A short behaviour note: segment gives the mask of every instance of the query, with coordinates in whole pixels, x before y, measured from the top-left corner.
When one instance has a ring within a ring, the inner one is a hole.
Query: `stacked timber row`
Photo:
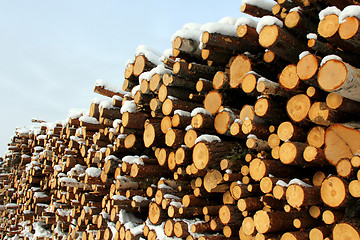
[[[241,7],[242,12],[260,18],[257,22],[248,17],[237,19],[227,17],[218,22],[201,25],[187,24],[172,36],[173,49],[162,54],[141,45],[137,50],[134,59],[127,63],[123,88],[111,87],[101,81],[96,81],[95,92],[107,97],[106,101],[93,100],[88,112],[72,112],[67,123],[42,124],[36,129],[17,129],[13,138],[1,169],[1,213],[0,228],[2,239],[148,239],[218,240],[225,239],[259,240],[272,239],[290,240],[349,239],[360,239],[359,199],[360,195],[360,93],[359,30],[360,8],[355,0],[291,0],[265,1],[245,0]]]

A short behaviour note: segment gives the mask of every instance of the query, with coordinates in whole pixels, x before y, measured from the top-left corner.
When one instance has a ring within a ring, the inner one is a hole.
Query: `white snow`
[[[39,135],[35,138],[38,140],[46,139],[47,135]]]
[[[75,166],[68,171],[67,175],[70,176],[79,176],[81,174],[85,173],[86,167],[87,166],[83,166],[79,164],[76,164]]]
[[[299,54],[299,60],[300,60],[304,57],[312,53],[308,52],[310,51],[303,51],[303,52]]]
[[[183,206],[182,202],[175,201],[171,201],[170,204],[170,205],[175,207],[178,208],[184,207],[184,204]]]
[[[319,15],[319,19],[322,20],[327,16],[330,15],[338,15],[338,17],[341,13],[341,9],[340,11],[337,7],[333,6],[331,6],[326,8],[321,11],[320,11]]]
[[[121,119],[115,119],[113,122],[113,128],[115,128],[115,129],[119,126],[117,125],[121,125],[122,121]]]
[[[135,100],[128,100],[123,102],[123,105],[120,110],[121,114],[125,113],[123,112],[128,112],[132,113],[137,112],[137,107],[134,101]]]
[[[317,34],[313,33],[308,33],[310,34],[307,34],[306,38],[307,36],[307,39],[317,39]]]
[[[131,96],[134,97],[137,92],[140,91],[140,84],[139,84],[135,86],[134,86],[131,91]],[[141,77],[144,73],[140,75]]]
[[[138,224],[138,225],[131,228],[130,227],[130,232],[135,236],[139,235],[143,233],[143,230],[145,225],[143,224]]]
[[[358,5],[350,5],[346,7],[341,11],[339,18],[339,23],[341,23],[345,22],[346,18],[349,17],[355,17],[359,19],[360,19],[360,6]]]
[[[167,189],[171,190],[174,189],[169,186],[165,184],[159,184],[158,187],[158,189]]]
[[[177,196],[170,194],[164,194],[163,198],[168,199],[181,200],[181,198]]]
[[[289,11],[289,13],[292,12],[296,11],[297,12],[301,12],[304,10],[302,8],[298,6],[298,7],[291,8]]]
[[[172,56],[173,52],[173,49],[171,48],[167,48],[169,49],[165,49],[163,52],[163,54],[161,58],[161,61],[164,61],[166,57],[167,58],[170,58],[168,57]]]
[[[257,138],[257,136],[253,134],[251,134],[247,135],[248,140],[250,138],[258,139]]]
[[[342,60],[339,56],[335,55],[328,55],[326,56],[322,59],[322,60],[320,64],[320,66],[324,65],[327,61],[332,60],[337,60],[342,61]]]
[[[83,114],[88,112],[88,109],[77,109],[73,108],[75,109],[70,109],[69,112],[68,117],[72,119],[76,119],[81,117]]]
[[[50,238],[52,237],[52,233],[44,228],[45,224],[46,223],[34,222],[32,225],[35,232],[33,236],[33,239],[44,238]]]
[[[43,192],[35,192],[34,195],[35,198],[45,198],[49,196]]]
[[[212,114],[204,108],[200,107],[196,107],[198,108],[193,109],[191,113],[191,117],[193,117],[198,114],[202,114],[210,116],[212,116]]]
[[[156,65],[157,65],[161,64],[160,58],[162,55],[162,53],[156,50],[144,45],[141,45],[137,47],[135,54],[135,56],[144,55],[148,60]]]
[[[162,75],[166,73],[171,74],[172,72],[171,70],[167,69],[163,63],[161,63],[154,68],[147,72],[143,72],[139,77],[139,85],[145,78],[145,80],[150,81],[151,77],[156,74]]]
[[[124,64],[125,68],[129,65],[134,63],[135,61],[135,59],[129,59],[125,62],[125,66]]]
[[[242,3],[244,4],[248,4],[254,6],[256,6],[269,11],[272,11],[273,6],[277,3],[271,0],[270,1],[268,0],[243,0]]]
[[[92,124],[100,124],[99,122],[96,118],[88,116],[89,115],[84,115],[79,118],[80,121]]]
[[[179,30],[178,30],[171,36],[170,41],[173,42],[177,37],[181,37],[183,39],[190,39],[194,41],[199,42],[199,39],[201,35],[201,32],[198,30],[181,29]]]
[[[113,200],[117,200],[121,201],[130,200],[124,196],[120,195],[113,195],[112,198]]]
[[[223,35],[237,37],[237,29],[234,25],[230,25],[225,23],[214,22],[210,22],[203,25],[200,30],[201,30],[202,33],[206,32],[213,33],[219,33]],[[201,39],[201,36],[200,37]]]
[[[120,134],[116,137],[119,139],[125,139],[127,136],[127,134]]]
[[[287,184],[290,185],[294,184],[306,187],[313,187],[309,184],[308,184],[301,180],[296,178],[293,179]]]
[[[148,226],[150,230],[154,230],[156,232],[156,236],[158,240],[170,240],[168,239],[177,240],[181,240],[181,238],[174,237],[170,237],[166,236],[164,232],[164,228],[165,222],[163,222],[159,225],[153,225],[148,218],[146,221],[146,225]]]
[[[106,99],[102,101],[101,101],[99,105],[99,110],[101,110],[103,108],[114,108],[113,104],[111,103],[113,102],[112,99]]]
[[[144,163],[139,156],[135,155],[136,156],[132,156],[128,155],[129,156],[126,156],[122,158],[122,162],[126,162],[130,164],[144,165]]]
[[[95,86],[101,87],[107,90],[118,93],[123,94],[123,95],[127,93],[128,92],[123,91],[122,88],[122,87],[113,86],[100,79],[97,79],[95,82]]]
[[[190,130],[194,128],[190,125],[188,125],[185,129],[185,131],[189,131]]]
[[[228,16],[226,17],[221,18],[221,19],[217,22],[226,24],[231,25],[235,25],[237,20],[239,19],[234,17]]]
[[[61,182],[59,183],[63,182],[68,183],[78,183],[78,181],[76,179],[67,177],[61,177],[59,181]]]
[[[96,97],[92,99],[92,103],[96,104],[100,104],[105,98]]]
[[[94,167],[90,167],[85,170],[87,171],[85,171],[88,176],[93,177],[100,177],[101,173],[101,169]]]
[[[174,115],[177,115],[187,117],[191,117],[191,113],[190,112],[178,109],[174,111]]]
[[[256,29],[258,22],[251,18],[247,17],[240,17],[242,18],[238,18],[235,24],[236,27],[238,27],[242,25],[246,25],[248,26]]]
[[[30,130],[24,127],[25,128],[22,128],[16,129],[16,132],[19,137],[29,137]]]
[[[149,82],[151,78],[153,75],[151,72],[152,71],[148,71],[141,73],[141,75],[139,77],[139,83],[140,85],[142,81],[145,80]]]
[[[199,143],[200,142],[209,142],[207,143],[216,142],[221,142],[221,140],[218,136],[214,135],[207,134],[203,134],[201,135],[195,140],[195,144]]]
[[[261,18],[257,25],[256,29],[257,33],[259,33],[260,35],[261,30],[266,26],[276,25],[282,28],[284,23],[277,18],[272,16],[265,16]]]
[[[120,220],[121,224],[124,224],[128,222],[136,223],[138,224],[143,223],[143,221],[135,216],[131,213],[130,213],[123,209],[120,209],[118,216],[119,216],[119,222]]]
[[[131,199],[134,200],[136,202],[140,203],[141,202],[149,200],[148,199],[148,198],[137,195],[138,196],[135,196]]]
[[[282,180],[279,180],[276,182],[276,186],[277,185],[284,187],[288,187],[288,184]]]
[[[111,98],[114,100],[114,99],[120,101],[124,100],[122,99],[124,98],[118,95],[115,95]]]
[[[71,214],[72,210],[73,209],[57,209],[56,212],[57,215],[64,216],[69,216]]]

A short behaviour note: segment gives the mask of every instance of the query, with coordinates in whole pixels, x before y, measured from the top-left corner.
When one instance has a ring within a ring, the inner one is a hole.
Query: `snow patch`
[[[282,28],[284,23],[277,18],[272,16],[265,16],[261,18],[257,25],[256,31],[260,34],[261,30],[266,26],[276,25]]]
[[[340,10],[336,7],[335,6],[331,6],[326,8],[321,11],[320,10],[319,16],[318,14],[320,20],[323,20],[326,16],[331,15],[335,15],[339,16],[341,14],[341,10]]]
[[[207,134],[203,134],[201,135],[195,140],[195,144],[199,143],[200,142],[209,142],[207,143],[216,142],[221,142],[221,140],[218,136],[214,135]]]
[[[335,55],[329,55],[325,56],[322,60],[320,64],[320,66],[324,65],[327,61],[334,60],[342,61],[342,60],[339,56]]]

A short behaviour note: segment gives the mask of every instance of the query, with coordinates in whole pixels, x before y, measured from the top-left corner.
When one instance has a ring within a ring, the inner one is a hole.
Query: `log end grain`
[[[296,66],[296,71],[298,75],[301,80],[307,80],[315,76],[319,66],[318,60],[315,55],[309,54],[304,57],[300,59]]]
[[[322,201],[327,205],[331,207],[338,207],[342,205],[345,200],[347,195],[347,191],[346,186],[342,180],[339,177],[335,176],[331,176],[326,179],[322,183],[320,192]]]
[[[286,109],[289,116],[293,121],[298,122],[305,120],[308,114],[309,110],[311,106],[311,102],[308,96],[304,94],[298,94],[289,99],[287,103]]]
[[[333,91],[337,89],[343,85],[347,78],[348,72],[347,68],[343,62],[338,60],[333,59],[328,61],[320,67],[318,74],[318,83],[321,88],[326,91]]]
[[[338,32],[339,32],[339,36],[343,39],[350,39],[356,35],[359,29],[359,20],[355,17],[347,17],[344,22],[340,24]]]
[[[204,102],[204,108],[212,114],[215,115],[218,111],[220,108],[222,104],[222,96],[219,92],[215,91],[210,91],[206,96]]]
[[[259,35],[259,43],[265,48],[267,48],[273,45],[276,41],[279,35],[279,27],[276,25],[272,25],[268,26],[265,26],[261,31]]]
[[[318,32],[322,37],[327,38],[334,36],[338,30],[339,26],[339,18],[338,16],[334,14],[332,14],[325,16],[319,23],[318,28]]]

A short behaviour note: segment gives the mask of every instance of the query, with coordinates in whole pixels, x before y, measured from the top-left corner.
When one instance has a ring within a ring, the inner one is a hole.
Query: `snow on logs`
[[[2,240],[18,236],[23,239],[200,239],[311,239],[360,239],[359,217],[360,179],[360,125],[358,119],[360,115],[359,44],[358,32],[360,15],[358,1],[287,1],[244,0],[240,11],[261,19],[225,17],[216,23],[199,24],[187,23],[171,37],[172,47],[162,53],[145,46],[139,46],[133,58],[126,63],[125,80],[122,87],[111,86],[100,79],[96,81],[94,91],[107,99],[93,99],[89,110],[70,110],[68,121],[53,124],[43,123],[27,128],[17,128],[1,165],[0,231]]]

